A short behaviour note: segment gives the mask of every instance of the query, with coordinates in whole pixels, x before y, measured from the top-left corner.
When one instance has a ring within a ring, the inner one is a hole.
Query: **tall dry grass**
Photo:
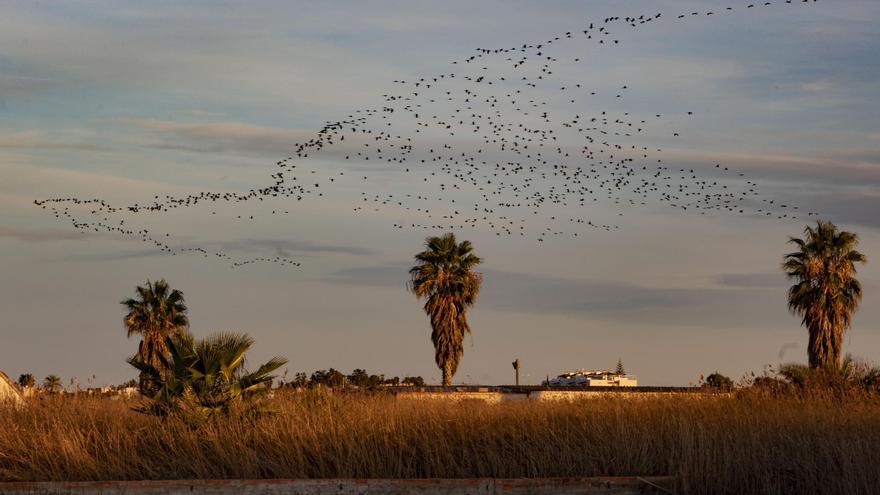
[[[130,403],[98,398],[50,398],[33,400],[26,408],[0,410],[0,478],[7,480],[97,480],[223,478],[359,478],[554,477],[610,475],[676,475],[680,493],[877,493],[880,483],[880,403],[868,398],[844,400],[743,396],[724,398],[591,399],[574,402],[508,402],[494,405],[436,400],[405,400],[383,395],[306,393],[276,398],[273,403],[282,413],[258,418],[228,418],[193,426],[181,420],[153,418],[130,411]]]

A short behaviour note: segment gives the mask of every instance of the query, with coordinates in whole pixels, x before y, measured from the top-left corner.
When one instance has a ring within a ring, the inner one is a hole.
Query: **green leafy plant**
[[[287,359],[275,357],[258,367],[257,371],[248,371],[244,368],[245,354],[255,341],[247,334],[229,333],[219,333],[198,341],[187,331],[182,331],[175,335],[166,337],[165,344],[169,351],[167,356],[159,355],[159,367],[143,361],[137,355],[127,361],[145,376],[152,385],[142,392],[147,400],[137,410],[159,416],[180,412],[200,419],[220,414],[227,414],[240,407],[252,411],[257,410],[259,405],[254,399],[269,391],[276,376],[271,374],[287,363]]]

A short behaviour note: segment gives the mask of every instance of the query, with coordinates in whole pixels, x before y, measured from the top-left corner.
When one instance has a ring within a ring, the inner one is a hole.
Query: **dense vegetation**
[[[314,391],[278,392],[269,404],[280,414],[218,416],[196,425],[175,416],[159,417],[137,413],[126,400],[55,395],[32,399],[28,407],[0,411],[0,478],[7,480],[122,480],[153,479],[383,477],[393,478],[594,476],[599,475],[676,475],[679,493],[872,493],[880,483],[880,402],[875,394],[845,388],[833,393],[784,393],[759,387],[738,392],[734,397],[715,395],[696,397],[586,399],[574,402],[507,401],[493,405],[475,401],[416,400],[384,394]]]

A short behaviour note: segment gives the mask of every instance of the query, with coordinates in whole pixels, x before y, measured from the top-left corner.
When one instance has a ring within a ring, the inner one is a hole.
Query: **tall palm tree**
[[[174,335],[187,328],[189,324],[183,293],[177,289],[171,290],[166,280],[162,279],[154,283],[147,279],[146,285],[136,287],[137,297],[124,300],[120,303],[128,310],[123,322],[129,337],[136,334],[142,337],[137,354],[139,360],[164,372],[162,357],[167,357],[169,351],[166,342],[166,337]],[[147,385],[141,376],[141,386]]]
[[[425,240],[426,250],[415,255],[416,265],[410,269],[409,289],[420,299],[425,299],[424,309],[428,316],[432,327],[431,337],[435,348],[435,361],[442,373],[442,386],[449,386],[463,354],[463,336],[471,331],[466,316],[467,309],[475,304],[482,282],[482,275],[473,268],[483,261],[472,253],[473,247],[469,241],[456,242],[455,234],[449,233],[439,237],[430,237]]]
[[[137,355],[127,361],[156,384],[156,391],[148,396],[148,405],[140,410],[157,414],[163,414],[180,409],[192,411],[203,417],[229,412],[233,406],[269,390],[275,377],[272,373],[288,362],[285,358],[275,357],[251,372],[244,369],[245,355],[255,341],[247,334],[221,333],[196,341],[187,330],[165,338],[170,355],[159,357],[165,372],[150,364],[143,362]]]
[[[809,332],[808,356],[810,368],[839,368],[844,332],[850,327],[852,315],[856,310],[862,297],[862,288],[856,276],[855,263],[863,263],[867,261],[865,256],[854,249],[859,241],[857,234],[838,230],[832,222],[819,221],[815,228],[806,226],[804,239],[791,237],[789,242],[798,246],[798,251],[786,255],[782,266],[788,277],[794,281],[788,292],[788,307],[793,313],[802,317],[802,322]]]

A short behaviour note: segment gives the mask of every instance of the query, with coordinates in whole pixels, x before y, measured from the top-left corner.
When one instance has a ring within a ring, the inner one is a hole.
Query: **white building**
[[[582,369],[564,373],[548,381],[548,385],[553,386],[604,386],[633,387],[637,386],[637,378],[631,375],[621,374],[606,370],[588,370]]]

